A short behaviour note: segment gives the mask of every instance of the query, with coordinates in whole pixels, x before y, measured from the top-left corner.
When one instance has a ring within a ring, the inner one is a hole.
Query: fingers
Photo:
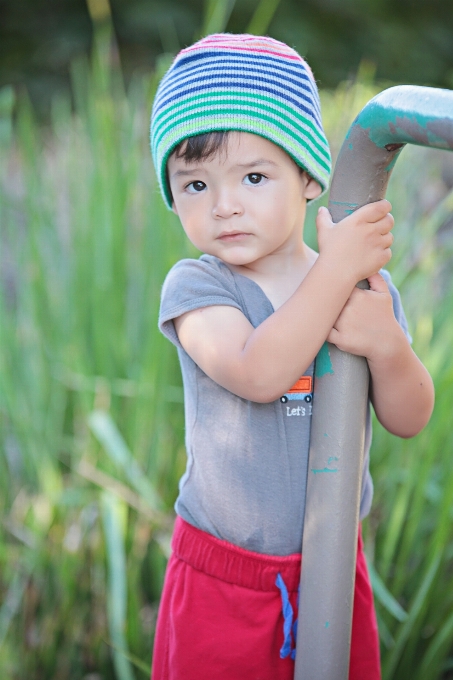
[[[353,213],[358,219],[373,224],[379,224],[380,230],[382,234],[390,232],[394,225],[394,219],[390,212],[392,207],[389,201],[384,199],[364,205]]]
[[[383,216],[380,209],[378,212],[373,209],[374,204],[370,204],[371,208],[369,211],[364,211],[365,214],[358,217],[364,220],[371,225],[373,225],[378,229],[381,234],[386,234],[390,233],[394,226],[394,219],[391,213],[387,213]]]
[[[380,219],[375,221],[374,223],[379,229],[381,234],[386,234],[390,233],[394,226],[394,219],[390,212],[384,216],[384,217]]]
[[[393,216],[388,212],[392,206],[386,199],[363,206],[335,224],[328,209],[324,207],[319,208],[316,221],[319,251],[323,258],[335,262],[341,261],[350,264],[348,271],[352,277],[357,276],[355,282],[365,278],[387,264],[392,257],[391,248],[394,239],[391,231],[394,225]]]
[[[371,206],[377,211],[383,215],[381,216],[383,216],[391,212],[392,208],[392,206],[390,202],[386,199],[383,199],[367,204]]]
[[[383,249],[383,253],[385,254],[387,258],[385,264],[391,259],[392,255],[391,247],[393,243],[394,239],[393,235],[390,232],[386,234],[382,234],[379,236],[380,244]]]
[[[321,206],[318,210],[316,221],[316,225],[318,230],[322,230],[324,228],[328,228],[334,225],[329,211],[325,206]]]
[[[392,208],[392,206],[388,200],[384,199],[369,203],[363,206],[356,211],[356,213],[362,212],[367,217],[367,221],[376,222],[388,216]]]
[[[392,206],[388,200],[384,199],[379,201],[367,204],[356,210],[352,215],[360,221],[371,223],[379,223],[380,231],[383,234],[388,233],[393,229],[394,223],[394,219],[390,212]],[[318,229],[333,226],[333,222],[329,210],[322,205],[318,210],[316,221]]]
[[[390,247],[392,246],[394,241],[394,237],[392,233],[390,232],[389,232],[382,235],[383,236],[383,240],[386,245],[386,247]]]
[[[379,273],[375,273],[367,279],[371,290],[375,292],[382,293],[388,293],[389,291],[387,284],[383,276]]]

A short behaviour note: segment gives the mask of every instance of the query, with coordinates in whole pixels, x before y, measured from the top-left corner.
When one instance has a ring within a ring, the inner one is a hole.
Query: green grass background
[[[38,127],[25,96],[17,99],[8,87],[0,91],[0,613],[0,678],[15,680],[131,680],[149,675],[155,619],[169,546],[177,484],[184,467],[182,387],[175,349],[156,330],[160,288],[168,269],[181,257],[196,256],[173,214],[165,209],[157,188],[148,145],[149,114],[156,86],[171,57],[162,55],[156,73],[130,81],[126,92],[107,21],[99,23],[92,61],[73,63],[71,96],[54,100],[50,124]],[[451,405],[453,401],[452,246],[453,173],[450,154],[415,147],[405,149],[395,169],[388,192],[396,222],[394,252],[389,268],[402,295],[416,350],[436,380],[437,403],[431,423],[416,439],[406,441],[390,436],[376,423],[372,453],[375,494],[373,509],[363,529],[377,603],[385,680],[431,680],[448,677],[453,664],[453,485]],[[335,156],[353,117],[384,84],[374,85],[371,69],[365,64],[354,82],[321,93],[326,130]],[[206,29],[221,30],[230,4],[207,3]],[[262,33],[276,3],[262,3],[256,31]],[[308,215],[307,238],[314,245],[314,207]]]

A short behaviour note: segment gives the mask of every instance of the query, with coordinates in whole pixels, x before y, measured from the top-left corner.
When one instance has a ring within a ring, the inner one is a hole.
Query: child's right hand
[[[319,209],[316,221],[320,256],[323,260],[330,259],[330,266],[353,278],[355,283],[372,275],[386,265],[391,258],[391,252],[390,247],[394,241],[391,232],[394,225],[394,219],[390,213],[391,205],[386,199],[363,206],[336,224],[332,222],[331,216],[327,208],[323,207]]]

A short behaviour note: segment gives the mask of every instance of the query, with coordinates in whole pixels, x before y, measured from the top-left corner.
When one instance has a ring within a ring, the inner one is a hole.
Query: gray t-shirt
[[[261,288],[254,281],[230,270],[227,265],[214,256],[204,255],[197,260],[183,259],[171,269],[163,285],[159,323],[160,329],[178,348],[184,386],[187,468],[180,482],[175,511],[189,523],[219,538],[249,550],[272,555],[286,555],[301,551],[305,503],[311,412],[310,380],[313,376],[313,364],[307,369],[303,383],[298,389],[271,403],[257,403],[237,396],[211,380],[188,355],[179,343],[173,320],[184,313],[199,308],[215,305],[231,306],[240,310],[255,328],[274,312],[273,306]],[[370,511],[373,490],[369,469],[369,451],[371,440],[371,421],[368,407],[360,514],[362,518]],[[392,294],[395,316],[408,336],[407,325],[398,292],[391,282],[388,272],[382,271]]]

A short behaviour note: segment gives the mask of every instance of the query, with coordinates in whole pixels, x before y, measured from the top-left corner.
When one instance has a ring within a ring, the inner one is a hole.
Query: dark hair
[[[225,131],[214,131],[186,138],[176,146],[173,152],[177,158],[182,158],[186,163],[206,160],[214,155],[219,151],[224,149],[227,143],[229,132],[228,130]]]
[[[219,151],[224,150],[228,141],[229,130],[223,131],[214,131],[186,138],[176,146],[172,153],[179,159],[182,158],[186,163],[195,162],[208,159],[215,155]],[[167,185],[171,192],[167,165],[166,172]]]

